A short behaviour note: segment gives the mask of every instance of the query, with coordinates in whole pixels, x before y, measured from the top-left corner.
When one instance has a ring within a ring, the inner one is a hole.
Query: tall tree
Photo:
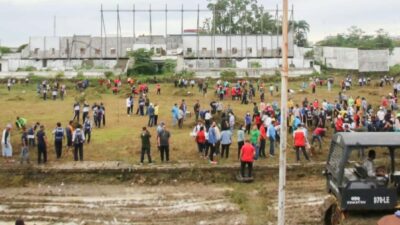
[[[263,6],[258,4],[257,0],[217,0],[216,2],[212,2],[209,0],[208,8],[213,14],[210,18],[206,18],[203,22],[203,32],[207,33],[224,34],[281,34],[281,21],[274,18]],[[309,24],[306,21],[302,20],[294,23],[297,27],[295,27],[295,43],[301,46],[307,45],[307,35],[310,30]]]
[[[388,33],[382,29],[377,30],[375,35],[366,35],[364,31],[356,26],[351,26],[347,31],[347,33],[342,34],[338,34],[335,36],[330,36],[319,42],[317,44],[321,46],[346,47],[358,48],[363,49],[389,49],[391,52],[395,46],[395,43]]]

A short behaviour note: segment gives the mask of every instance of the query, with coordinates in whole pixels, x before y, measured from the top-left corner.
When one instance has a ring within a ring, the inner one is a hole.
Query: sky
[[[137,9],[148,9],[150,4],[153,9],[164,9],[167,2],[170,9],[179,9],[183,3],[185,9],[196,9],[198,4],[204,10],[208,4],[207,0],[102,0],[0,0],[0,41],[2,46],[15,47],[29,42],[29,37],[48,36],[53,36],[54,30],[54,17],[56,17],[56,36],[89,35],[100,36],[100,8],[103,3],[103,9],[116,9],[118,4],[120,9],[132,9],[134,3]],[[289,4],[294,6],[294,16],[296,20],[304,19],[310,24],[311,30],[309,34],[309,40],[313,42],[321,40],[327,36],[345,32],[350,26],[355,25],[372,34],[381,27],[393,36],[400,36],[400,15],[397,11],[400,7],[400,0],[289,0]],[[149,12],[136,14],[136,35],[149,33]],[[153,34],[165,34],[165,13],[152,13],[152,26]],[[168,34],[180,33],[180,14],[170,12],[168,16]],[[120,17],[121,21],[122,35],[132,36],[132,13],[121,13]],[[116,35],[117,13],[105,13],[106,32],[110,35]],[[196,28],[196,13],[184,13],[184,29]],[[277,5],[282,8],[282,0],[257,0],[268,9],[275,9]],[[201,20],[212,15],[206,12],[200,14]]]

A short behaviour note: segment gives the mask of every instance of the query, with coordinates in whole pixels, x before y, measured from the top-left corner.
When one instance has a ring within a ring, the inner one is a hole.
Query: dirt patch
[[[54,186],[37,184],[24,188],[3,189],[0,195],[0,224],[10,222],[22,214],[27,221],[34,221],[38,224],[81,224],[203,224],[246,224],[246,216],[241,213],[238,206],[233,203],[223,194],[230,189],[211,186],[205,186],[197,184],[173,186],[161,186],[155,187],[131,185],[106,185],[98,186],[94,184],[88,185],[66,185],[62,183]]]

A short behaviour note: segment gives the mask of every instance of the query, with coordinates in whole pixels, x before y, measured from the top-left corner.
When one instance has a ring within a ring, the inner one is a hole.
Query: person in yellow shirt
[[[294,103],[292,99],[289,99],[287,105],[289,109],[293,107],[294,107]]]
[[[358,95],[355,101],[356,108],[356,112],[357,112],[361,109],[362,101],[362,100]]]
[[[156,104],[154,106],[154,125],[158,126],[157,125],[158,118],[159,112],[159,106],[160,105]]]

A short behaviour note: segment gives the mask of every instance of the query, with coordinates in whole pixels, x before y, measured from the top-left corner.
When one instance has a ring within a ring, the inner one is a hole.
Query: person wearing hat
[[[383,217],[378,221],[377,225],[399,225],[400,223],[400,210],[397,210],[394,214],[385,216]]]
[[[9,123],[3,131],[2,140],[1,139],[2,149],[2,156],[5,157],[7,162],[9,162],[9,158],[13,157],[12,156],[13,148],[12,150],[11,139],[11,128],[13,127]]]

